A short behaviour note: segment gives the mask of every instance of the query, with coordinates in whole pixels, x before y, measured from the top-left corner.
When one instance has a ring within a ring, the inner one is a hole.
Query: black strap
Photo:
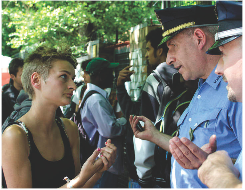
[[[85,103],[85,102],[89,96],[90,97],[92,94],[96,93],[100,94],[100,93],[94,90],[92,90],[88,92],[84,97],[81,104],[80,105],[79,109],[78,109],[77,113],[80,113],[80,111],[83,107]]]

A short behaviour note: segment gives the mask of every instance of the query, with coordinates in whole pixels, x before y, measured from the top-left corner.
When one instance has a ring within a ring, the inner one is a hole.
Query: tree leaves
[[[11,57],[13,54],[7,50],[9,45],[13,49],[23,49],[34,44],[46,41],[51,41],[56,42],[63,41],[65,37],[70,46],[84,46],[88,41],[97,39],[102,37],[111,43],[115,42],[116,28],[119,32],[119,40],[130,28],[143,22],[143,18],[147,18],[151,15],[154,15],[154,7],[148,7],[146,6],[153,3],[145,1],[143,4],[138,2],[130,1],[8,1],[2,1],[2,19],[3,38],[2,53]],[[139,7],[139,5],[145,6],[147,7]]]
[[[79,57],[79,54],[84,53],[85,45],[88,41],[100,39],[102,43],[116,43],[116,31],[118,31],[119,40],[129,40],[129,30],[135,26],[146,22],[150,25],[150,19],[156,20],[154,9],[161,9],[161,3],[156,3],[153,1],[77,1],[73,0],[65,1],[36,1],[2,1],[2,54],[8,56],[13,56],[17,52],[31,46],[45,41],[49,41],[57,45],[57,43],[66,41],[72,47],[78,46],[82,48],[72,48],[78,50],[75,52]],[[158,24],[158,21],[154,22]]]

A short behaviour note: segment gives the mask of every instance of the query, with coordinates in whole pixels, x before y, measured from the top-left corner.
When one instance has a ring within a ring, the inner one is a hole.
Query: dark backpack
[[[186,90],[182,92],[179,95],[171,96],[167,98],[161,103],[165,105],[164,112],[164,134],[171,135],[169,136],[174,136],[176,135],[179,128],[177,127],[177,123],[181,115],[188,106],[195,92],[194,90]],[[155,148],[154,155],[155,165],[153,169],[153,175],[155,179],[155,185],[156,185],[162,188],[170,188],[170,182],[171,164],[171,160],[172,154],[169,152],[156,145]],[[160,127],[161,121],[160,121],[155,125],[158,130],[160,130]]]
[[[23,101],[19,103],[17,103],[15,104],[14,109],[15,109],[10,115],[4,122],[2,126],[2,134],[6,128],[11,125],[16,123],[15,121],[22,117],[24,115],[30,110],[32,103],[31,99],[28,99],[28,98]],[[18,104],[18,106],[16,105]]]
[[[85,95],[85,96],[77,112],[76,111],[70,119],[71,120],[78,126],[80,139],[80,161],[82,166],[86,161],[92,154],[93,152],[97,147],[98,139],[99,139],[99,135],[98,131],[96,132],[95,137],[95,144],[93,145],[92,146],[89,140],[89,137],[86,132],[82,124],[80,112],[84,105],[84,104],[88,97],[95,93],[101,94],[99,92],[92,90]]]

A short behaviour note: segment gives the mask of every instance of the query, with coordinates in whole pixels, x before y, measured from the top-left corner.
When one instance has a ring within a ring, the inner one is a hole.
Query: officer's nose
[[[169,65],[173,64],[176,60],[176,59],[169,51],[167,54],[166,63]]]
[[[219,60],[218,64],[216,68],[215,72],[217,75],[221,75],[221,77],[224,73],[224,67],[223,69],[224,65],[223,59],[222,56]]]

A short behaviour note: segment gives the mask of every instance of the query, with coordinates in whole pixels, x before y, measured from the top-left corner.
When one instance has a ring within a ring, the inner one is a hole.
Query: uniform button
[[[201,97],[201,95],[198,95],[197,98],[200,99]]]
[[[189,119],[190,123],[192,119],[190,117]]]
[[[197,124],[197,123],[195,123],[194,125],[196,128]]]

